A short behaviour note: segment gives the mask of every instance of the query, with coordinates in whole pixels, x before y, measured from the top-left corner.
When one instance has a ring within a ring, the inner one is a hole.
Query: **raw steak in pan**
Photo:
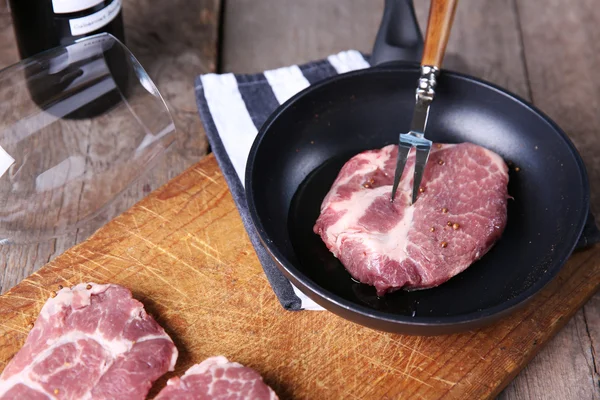
[[[0,399],[144,399],[155,380],[165,373],[174,369],[178,353],[171,339],[152,317],[146,313],[141,303],[132,298],[131,292],[124,287],[112,284],[102,285],[90,283],[59,290],[56,295],[45,303],[24,345],[5,368],[0,378]]]
[[[390,145],[378,150],[365,151],[351,158],[342,168],[321,206],[321,212],[313,231],[320,235],[327,247],[341,262],[355,279],[375,287],[378,295],[400,289],[425,289],[440,285],[464,270],[488,251],[502,234],[507,220],[508,168],[500,156],[482,147],[469,143],[455,144],[434,144],[423,178],[418,199],[414,206],[410,204],[414,167],[414,150],[409,157],[394,202],[389,202],[397,155],[397,145]]]

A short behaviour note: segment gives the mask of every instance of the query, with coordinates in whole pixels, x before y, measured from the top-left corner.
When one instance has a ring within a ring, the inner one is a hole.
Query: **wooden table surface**
[[[212,0],[153,2],[149,0],[125,0],[124,4],[128,44],[157,83],[173,112],[179,132],[178,144],[168,156],[126,194],[115,207],[115,211],[126,209],[143,195],[176,175],[207,153],[207,146],[193,100],[193,76],[210,71],[229,72],[253,72],[322,57],[351,47],[369,53],[381,16],[383,1],[363,0],[306,0],[302,2],[291,0]],[[445,67],[474,75],[498,84],[532,101],[552,118],[570,135],[586,162],[592,188],[592,208],[596,214],[600,213],[600,188],[594,184],[600,177],[600,117],[600,79],[595,77],[593,68],[600,60],[600,9],[594,7],[596,0],[460,0]],[[498,397],[504,399],[600,399],[600,365],[595,352],[600,342],[600,295],[596,294]],[[67,236],[39,244],[0,248],[0,292],[5,291],[74,244],[83,240],[93,232],[82,230]],[[0,68],[18,60],[7,10],[2,2],[0,9]],[[428,1],[416,0],[417,14],[424,30]]]

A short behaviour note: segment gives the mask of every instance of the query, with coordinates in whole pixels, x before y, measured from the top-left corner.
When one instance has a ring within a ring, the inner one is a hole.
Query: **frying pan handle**
[[[371,65],[378,65],[389,62],[396,61],[419,62],[423,51],[423,37],[416,18],[412,0],[385,0],[385,7],[381,23],[372,52]]]

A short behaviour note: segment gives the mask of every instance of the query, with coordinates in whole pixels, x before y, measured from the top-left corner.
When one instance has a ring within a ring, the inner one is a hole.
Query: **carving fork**
[[[449,36],[458,0],[431,0],[427,29],[421,65],[421,73],[416,91],[416,101],[410,131],[399,135],[398,155],[390,201],[394,201],[399,183],[409,154],[412,147],[416,148],[416,155],[412,196],[412,205],[416,202],[422,178],[430,153],[432,142],[425,138],[425,134],[430,106],[435,96],[436,81],[445,51]]]

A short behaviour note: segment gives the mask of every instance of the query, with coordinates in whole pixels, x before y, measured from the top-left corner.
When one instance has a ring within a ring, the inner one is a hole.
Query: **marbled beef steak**
[[[144,399],[155,380],[165,373],[174,369],[178,353],[171,339],[162,328],[144,309],[141,303],[132,298],[131,291],[121,286],[112,284],[102,285],[90,283],[62,289],[45,303],[24,345],[8,364],[0,377],[0,399]]]
[[[313,229],[356,280],[376,287],[378,296],[399,289],[424,289],[438,286],[464,270],[488,251],[502,234],[507,221],[508,169],[502,158],[494,152],[470,143],[455,144],[434,144],[423,178],[418,199],[414,206],[410,204],[414,166],[414,150],[409,157],[394,202],[389,202],[397,154],[397,145],[390,145],[378,150],[365,151],[353,157],[344,165],[321,205],[321,213]]]

